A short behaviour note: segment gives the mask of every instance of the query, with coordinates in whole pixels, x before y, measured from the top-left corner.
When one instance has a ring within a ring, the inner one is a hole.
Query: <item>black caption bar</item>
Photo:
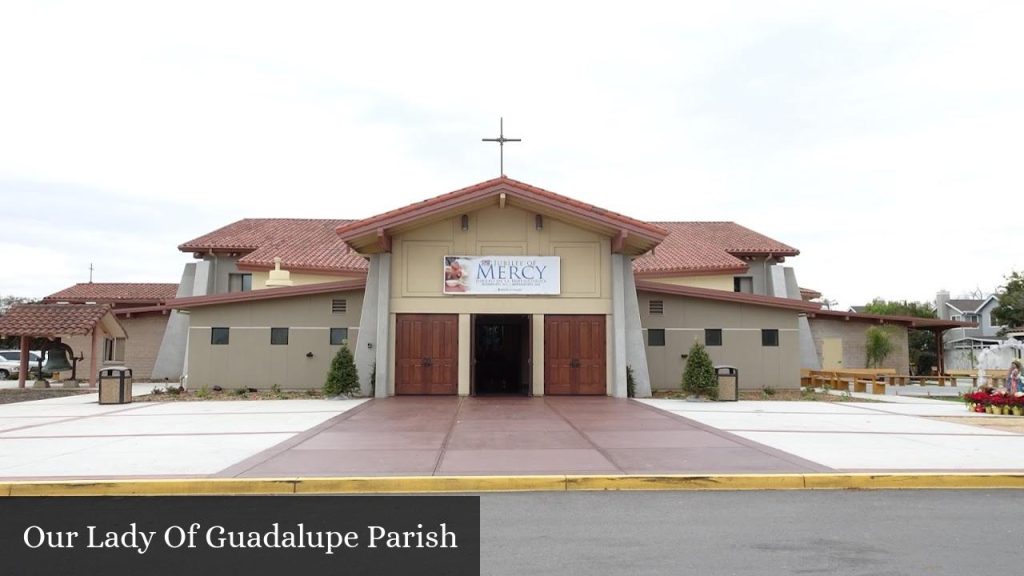
[[[227,576],[290,575],[480,575],[480,517],[479,496],[205,496],[201,497],[116,497],[0,498],[0,559],[6,573],[25,575],[207,575]]]

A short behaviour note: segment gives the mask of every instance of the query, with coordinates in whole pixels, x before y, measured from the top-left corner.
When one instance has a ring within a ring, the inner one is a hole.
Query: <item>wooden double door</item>
[[[545,395],[607,395],[606,346],[606,318],[600,315],[545,315],[544,353]]]
[[[458,316],[453,314],[398,314],[396,318],[396,355],[395,389],[396,395],[456,395],[458,390]]]

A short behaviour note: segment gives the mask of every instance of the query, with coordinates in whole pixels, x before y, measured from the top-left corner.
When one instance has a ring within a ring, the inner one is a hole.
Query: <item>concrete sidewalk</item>
[[[860,395],[885,401],[874,403],[853,402],[840,403],[753,401],[726,403],[689,402],[680,400],[640,400],[646,404],[800,457],[838,471],[995,471],[1024,472],[1024,435],[991,428],[939,421],[928,417],[952,416],[977,419],[1014,418],[969,413],[962,403],[919,398]]]
[[[13,479],[70,477],[84,478],[137,477],[191,477],[212,475],[248,457],[279,444],[361,404],[364,400],[207,401],[197,402],[144,402],[120,405],[99,405],[96,393],[0,405],[0,478]],[[152,385],[136,384],[133,391],[136,396],[151,391]]]

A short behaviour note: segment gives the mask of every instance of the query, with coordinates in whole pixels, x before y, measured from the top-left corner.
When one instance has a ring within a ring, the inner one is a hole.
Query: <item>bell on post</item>
[[[52,373],[72,370],[72,364],[70,359],[73,351],[69,345],[59,342],[55,342],[44,347],[46,354],[46,359],[43,367],[43,371]]]

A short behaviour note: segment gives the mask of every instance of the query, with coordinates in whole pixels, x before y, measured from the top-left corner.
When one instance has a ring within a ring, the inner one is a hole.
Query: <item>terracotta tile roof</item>
[[[334,219],[261,219],[252,218],[241,220],[184,243],[177,248],[184,252],[237,252],[244,254],[238,262],[240,268],[270,269],[274,266],[273,257],[282,257],[282,268],[289,270],[333,272],[365,272],[368,267],[366,260],[354,252],[336,235],[335,228],[354,221]]]
[[[639,233],[659,241],[667,232],[658,225],[638,220],[503,176],[493,179],[371,217],[339,226],[337,232],[343,238],[350,239],[378,228],[391,226],[479,198],[492,193],[497,194],[502,187],[512,192],[522,192],[532,200],[550,204],[553,208],[570,211],[582,217],[594,219],[616,224],[631,229],[631,233]]]
[[[649,292],[736,303],[764,306],[787,309],[803,312],[817,311],[820,306],[802,300],[783,298],[694,287],[661,283],[645,280],[636,280],[637,291]]]
[[[823,297],[822,296],[822,293],[813,289],[800,287],[799,290],[802,299],[807,300],[811,300]]]
[[[299,296],[358,290],[364,290],[366,283],[365,279],[356,279],[333,282],[318,283],[298,286],[284,287],[211,295],[187,297],[175,299],[168,302],[168,307],[175,309],[188,309],[203,306],[267,300]]]
[[[54,293],[43,298],[43,302],[94,302],[98,303],[111,302],[161,303],[176,296],[178,285],[169,283],[79,283],[70,287]]]
[[[739,256],[756,255],[797,256],[798,250],[732,222],[655,222],[660,226],[668,230],[669,234],[654,250],[634,260],[634,271],[642,275],[692,274],[704,272],[712,273],[744,272],[748,266]]]
[[[111,306],[107,304],[27,304],[13,306],[0,319],[0,336],[25,336],[48,337],[79,335],[87,334],[111,312]]]

